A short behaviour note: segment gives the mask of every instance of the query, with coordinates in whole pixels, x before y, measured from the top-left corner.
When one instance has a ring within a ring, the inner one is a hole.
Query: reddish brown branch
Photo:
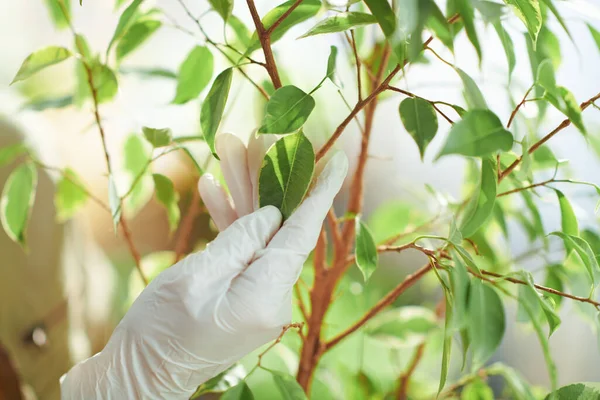
[[[510,127],[516,115],[520,108],[521,107],[525,104],[527,97],[533,88],[533,84],[526,92],[519,104],[518,104],[512,112],[509,119],[507,124],[507,128],[511,128]]]
[[[546,185],[550,183],[554,182],[554,179],[550,179],[545,181],[529,185],[521,188],[517,188],[498,194],[497,197],[501,197],[515,193]]]
[[[175,247],[175,262],[180,261],[187,251],[195,220],[201,212],[202,208],[200,202],[200,196],[198,190],[195,189],[197,185],[194,185],[192,197],[189,207],[179,229],[178,238]]]
[[[530,154],[534,152],[559,132],[570,125],[571,125],[571,121],[567,118],[560,123],[556,128],[546,135],[541,139],[535,143],[528,149],[528,153]],[[522,160],[522,157],[519,157],[502,172],[499,177],[498,181],[500,182],[514,170],[519,164]],[[582,111],[589,107],[591,105],[597,100],[600,99],[600,92],[593,97],[582,103],[581,103],[580,107]]]
[[[265,57],[266,68],[269,75],[275,88],[278,89],[282,86],[273,53],[270,44],[270,33],[265,28],[260,18],[253,0],[247,0],[248,7],[250,11],[263,52]],[[296,2],[300,4],[300,1]],[[284,19],[281,19],[280,23]]]
[[[270,36],[277,27],[303,2],[303,0],[296,0],[296,2],[292,5],[265,31],[265,36]]]

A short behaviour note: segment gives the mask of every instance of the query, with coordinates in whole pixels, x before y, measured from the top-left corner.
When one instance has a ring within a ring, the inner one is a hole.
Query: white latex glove
[[[281,213],[275,207],[266,207],[235,220],[238,214],[229,214],[226,229],[202,252],[191,255],[157,276],[136,300],[116,329],[104,350],[95,356],[75,366],[61,379],[62,399],[186,399],[193,394],[198,385],[223,371],[255,349],[275,339],[291,320],[292,289],[309,254],[315,246],[323,220],[343,182],[348,169],[346,155],[339,153],[334,155],[318,178],[315,187],[292,216],[281,225]],[[224,214],[212,214],[217,220]],[[240,180],[240,187],[248,187]],[[249,173],[245,176],[251,183]]]

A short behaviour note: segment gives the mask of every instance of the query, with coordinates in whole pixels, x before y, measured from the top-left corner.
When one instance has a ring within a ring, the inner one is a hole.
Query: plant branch
[[[501,197],[515,193],[523,191],[542,186],[545,186],[550,183],[555,182],[554,178],[546,180],[545,181],[532,184],[521,188],[516,188],[499,194],[495,197]]]
[[[388,86],[387,89],[393,91],[398,92],[410,97],[415,98],[419,98],[426,101],[431,104],[435,111],[439,113],[445,120],[451,124],[454,124],[454,121],[448,117],[445,113],[438,108],[436,104],[438,102],[430,100],[429,100],[413,93],[393,86]]]
[[[289,7],[269,28],[265,30],[265,35],[270,37],[274,30],[303,2],[303,0],[296,0],[294,4]]]
[[[192,198],[190,204],[179,230],[178,236],[174,251],[175,251],[175,262],[180,261],[185,254],[189,245],[189,241],[193,230],[194,222],[202,210],[200,203],[200,197],[199,192],[194,184]]]
[[[528,153],[530,154],[534,152],[559,132],[570,125],[571,125],[571,120],[567,118],[560,123],[557,127],[534,144],[528,149]],[[522,157],[519,157],[502,172],[499,177],[498,182],[502,181],[505,177],[509,175],[519,164],[522,160]],[[580,107],[582,111],[589,107],[591,105],[597,100],[600,99],[600,92],[594,96],[586,101],[580,104]]]
[[[260,18],[253,0],[246,0],[249,9],[256,29],[257,35],[264,53],[267,71],[271,79],[275,89],[279,89],[282,85],[270,44],[270,32],[266,30]],[[280,23],[289,13],[285,12],[282,16],[276,23]],[[297,0],[295,5],[294,5],[289,9],[300,4],[301,0]],[[293,11],[288,9],[289,12]]]
[[[533,88],[534,86],[533,84],[526,92],[521,101],[520,101],[512,112],[509,119],[507,124],[507,128],[511,128],[510,127],[516,115],[520,108],[521,107],[525,104],[527,97]]]

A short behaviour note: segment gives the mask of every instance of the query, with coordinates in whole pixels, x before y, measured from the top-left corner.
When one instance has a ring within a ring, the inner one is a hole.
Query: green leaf
[[[377,22],[377,20],[373,15],[360,12],[345,12],[336,14],[321,21],[300,37],[301,38],[322,34],[330,33],[341,32],[358,27],[372,24]]]
[[[538,0],[503,0],[512,7],[515,13],[525,24],[528,30],[530,36],[535,46],[542,24],[542,17],[540,7]]]
[[[526,272],[522,272],[521,274],[524,279],[527,283],[527,290],[531,291],[532,295],[535,295],[539,305],[544,313],[549,327],[549,332],[548,337],[550,337],[560,324],[561,320],[550,301],[542,296],[535,287],[534,283],[533,278],[530,273]]]
[[[471,110],[466,113],[461,120],[454,124],[451,129],[446,142],[437,158],[450,154],[458,154],[466,156],[483,157],[488,156],[500,151],[508,151],[512,148],[513,142],[513,137],[511,133],[504,128],[499,118],[491,110]]]
[[[391,37],[394,33],[396,29],[396,17],[388,1],[374,0],[364,0],[364,1],[371,12],[376,19],[386,37]]]
[[[558,271],[563,267],[560,265],[552,265],[547,267],[546,268],[546,277],[544,282],[544,286],[555,289],[559,291],[563,291],[563,285],[561,277]],[[561,305],[563,298],[562,296],[555,294],[548,293],[547,295],[553,300],[557,308]]]
[[[315,156],[313,146],[301,131],[295,134],[286,136],[280,139],[267,151],[261,167],[259,179],[259,207],[273,205],[281,211],[284,219],[288,218],[301,202],[307,192],[313,175],[315,164]]]
[[[26,103],[21,106],[21,110],[43,111],[49,109],[54,109],[63,108],[72,105],[74,99],[73,95],[67,95],[63,96],[57,97],[40,98],[34,99]]]
[[[92,76],[92,80],[96,93],[98,103],[104,103],[113,99],[118,90],[118,82],[115,73],[107,66],[101,63],[97,60],[92,60],[90,65]],[[78,79],[78,87],[75,96],[75,104],[82,104],[85,99],[91,97],[89,77],[87,72],[81,62],[78,62],[78,75],[80,75]]]
[[[118,23],[114,33],[110,41],[107,49],[106,53],[107,57],[114,43],[121,39],[121,38],[129,28],[134,21],[139,7],[143,0],[133,0],[131,4],[125,9],[121,15]]]
[[[505,330],[505,318],[503,305],[501,299],[495,290],[478,280],[474,280],[471,285],[468,309],[469,314],[468,329],[469,335],[471,339],[471,345],[473,350],[474,364],[481,367],[494,353],[500,344]]]
[[[563,29],[567,34],[573,43],[574,45],[575,43],[571,34],[564,20],[556,7],[553,2],[553,0],[543,0],[543,3],[548,7],[559,23]]]
[[[114,179],[111,174],[109,177],[108,189],[109,205],[113,222],[114,229],[116,231],[121,215],[122,210],[121,207],[121,200],[118,193]]]
[[[557,86],[555,90],[552,91],[546,90],[544,97],[556,108],[568,117],[568,118],[585,136],[586,132],[581,115],[581,109],[574,96],[569,90],[561,86]]]
[[[454,37],[451,31],[450,26],[446,18],[439,8],[435,2],[430,2],[431,5],[430,14],[427,22],[427,26],[444,45],[453,52],[454,50],[454,45],[453,43]]]
[[[269,133],[284,134],[296,131],[302,127],[310,115],[315,106],[315,101],[311,96],[295,86],[289,85],[276,90],[267,103],[262,125],[259,130],[259,133]]]
[[[215,149],[215,137],[223,115],[231,86],[233,70],[229,68],[220,73],[216,78],[201,108],[200,121],[203,134],[212,153],[218,159]]]
[[[389,346],[400,348],[407,348],[414,347],[424,342],[429,334],[438,327],[437,317],[433,311],[424,307],[414,306],[404,306],[385,311],[372,319],[365,327],[365,333],[373,338],[383,341]]]
[[[330,53],[328,58],[326,74],[326,79],[330,79],[332,83],[334,83],[335,85],[334,77],[336,69],[336,62],[337,58],[338,50],[336,46],[331,46],[330,49]]]
[[[151,143],[154,148],[158,148],[167,146],[171,144],[172,138],[172,134],[171,129],[167,128],[163,128],[159,129],[155,128],[143,127],[142,130],[145,137],[147,141]]]
[[[212,78],[214,66],[214,59],[212,54],[208,48],[204,46],[196,46],[191,51],[181,65],[178,72],[176,93],[173,104],[183,104],[198,97],[202,91],[208,84]]]
[[[175,190],[172,181],[166,176],[159,174],[153,174],[153,178],[156,192],[156,197],[159,203],[164,206],[167,212],[170,230],[171,233],[175,231],[180,221],[180,212],[178,204],[179,197],[177,192]]]
[[[461,394],[461,400],[495,400],[494,394],[491,388],[480,378],[476,378],[474,381],[465,386]]]
[[[247,47],[251,44],[251,38],[250,33],[248,29],[244,23],[238,18],[234,15],[231,15],[227,22],[234,32],[235,35],[241,44]]]
[[[533,394],[528,384],[516,370],[500,363],[496,363],[485,369],[489,375],[501,375],[505,380],[514,396],[512,398],[523,400],[536,400],[536,398]]]
[[[232,13],[234,2],[233,0],[208,0],[214,10],[222,17],[225,22],[227,22]]]
[[[200,385],[197,389],[195,393],[191,396],[190,400],[195,400],[204,399],[203,395],[226,392],[233,387],[237,387],[237,389],[228,394],[230,400],[243,400],[248,399],[253,400],[252,394],[249,389],[242,388],[246,384],[245,379],[248,374],[244,367],[240,364],[235,364],[235,365],[217,375]],[[219,399],[228,398],[222,396]],[[173,253],[173,259],[175,258],[175,254]]]
[[[469,237],[476,233],[479,228],[489,219],[493,212],[497,191],[497,173],[495,161],[490,158],[486,158],[482,162],[481,180],[476,192],[472,197],[465,211],[464,216],[459,229],[464,237]]]
[[[556,194],[558,198],[559,203],[561,212],[561,220],[562,232],[568,235],[577,236],[579,235],[579,231],[578,222],[572,207],[569,201],[561,191],[555,189]]]
[[[405,128],[415,141],[419,149],[422,161],[426,148],[436,135],[438,128],[438,124],[437,115],[432,105],[427,101],[421,98],[416,97],[406,99],[401,102],[399,108],[400,117]]]
[[[372,274],[377,269],[378,263],[378,255],[377,248],[372,235],[367,226],[361,221],[359,215],[355,219],[356,240],[355,251],[355,255],[356,263],[362,274],[365,282],[367,282]]]
[[[446,307],[445,318],[444,332],[442,352],[440,379],[438,387],[438,396],[444,387],[446,382],[448,373],[452,346],[452,331],[451,322],[453,318],[453,310],[452,293],[444,287],[445,303]]]
[[[132,217],[145,206],[152,197],[153,191],[153,187],[151,175],[149,168],[152,158],[152,148],[141,135],[133,134],[128,136],[124,143],[123,154],[124,167],[127,173],[128,181],[131,186],[123,196],[123,206],[128,218]]]
[[[464,96],[470,109],[488,109],[487,104],[482,94],[474,80],[465,72],[459,68],[456,68],[456,71],[461,79],[465,88]]]
[[[72,169],[68,168],[64,170],[62,175],[56,186],[54,200],[58,221],[63,222],[73,217],[86,203],[89,196],[81,180]]]
[[[565,386],[549,394],[545,398],[545,400],[596,400],[600,399],[600,383],[577,383]]]
[[[595,285],[595,273],[600,270],[596,257],[589,244],[583,239],[579,237],[566,234],[562,232],[553,232],[548,235],[557,236],[562,239],[568,252],[574,250],[582,260],[590,277],[590,281]]]
[[[57,29],[63,29],[69,27],[69,22],[71,11],[70,0],[45,0],[46,4],[52,20],[54,25]],[[59,1],[64,6],[64,10],[59,4]],[[65,10],[67,15],[65,18]]]
[[[26,232],[35,198],[38,179],[37,171],[33,162],[27,162],[17,167],[10,175],[5,183],[0,200],[0,220],[5,231],[8,237],[15,242],[26,247]]]
[[[237,385],[232,387],[225,392],[223,394],[220,398],[220,400],[254,400],[254,396],[250,388],[244,380]]]
[[[0,148],[0,168],[11,163],[20,156],[28,152],[27,146],[23,143],[14,143],[16,144],[9,145],[5,147]]]
[[[124,74],[135,74],[142,78],[158,78],[177,79],[177,74],[169,69],[150,67],[149,68],[143,67],[119,67],[119,73]]]
[[[290,28],[315,16],[321,7],[321,0],[304,0],[301,4],[292,11],[274,30],[271,35],[271,45],[279,40]],[[296,3],[296,0],[290,0],[277,6],[266,14],[262,20],[265,29],[269,29],[290,7]],[[251,53],[261,47],[256,31],[254,32],[251,39],[251,43],[246,53]]]
[[[298,383],[295,378],[290,375],[282,373],[278,371],[270,371],[272,375],[275,385],[279,391],[281,395],[281,400],[306,400],[307,398],[302,388]]]
[[[461,17],[461,20],[463,23],[469,40],[473,45],[477,53],[480,63],[482,58],[482,53],[474,21],[474,10],[470,0],[455,0],[455,5]]]
[[[594,28],[594,27],[589,24],[587,24],[587,26],[599,50],[600,50],[600,32]]]
[[[25,80],[41,70],[45,68],[59,63],[71,57],[72,53],[67,49],[63,47],[53,46],[49,46],[30,54],[23,62],[20,68],[11,83],[11,85],[17,82]]]
[[[509,80],[509,82],[516,64],[516,59],[514,49],[514,45],[512,40],[510,36],[503,27],[499,20],[493,23],[494,28],[501,42],[507,59]]]
[[[161,27],[162,23],[159,20],[145,19],[133,24],[125,33],[119,41],[116,48],[116,56],[119,63],[123,58],[143,44],[153,33]]]

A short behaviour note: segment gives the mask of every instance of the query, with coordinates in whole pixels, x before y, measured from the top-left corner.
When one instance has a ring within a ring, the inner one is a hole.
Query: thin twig
[[[355,58],[356,66],[357,83],[358,97],[358,101],[362,101],[362,86],[361,67],[361,63],[360,58],[358,54],[354,30],[350,30],[351,40],[351,45],[353,53]]]
[[[512,112],[509,119],[507,123],[507,128],[511,128],[510,127],[516,115],[520,108],[521,107],[525,104],[527,97],[533,88],[534,86],[533,84],[526,92],[521,101],[520,101]]]
[[[194,184],[192,198],[189,207],[186,212],[185,218],[180,226],[176,244],[175,245],[175,259],[177,263],[185,254],[189,245],[189,241],[191,236],[195,221],[199,214],[201,213],[202,209],[200,202],[200,197],[199,192]]]
[[[278,89],[282,86],[276,64],[270,44],[270,33],[265,28],[261,20],[253,0],[246,0],[247,4],[251,14],[264,55],[266,64],[266,68],[275,88]],[[280,23],[284,20],[280,18],[276,23]],[[298,0],[296,7],[302,1]],[[284,13],[285,17],[290,14]]]
[[[270,37],[273,32],[290,14],[301,4],[303,0],[296,0],[296,2],[289,7],[267,30],[266,28],[265,35]]]
[[[517,188],[507,191],[501,193],[496,196],[497,197],[501,197],[515,193],[546,185],[550,183],[555,182],[554,178],[545,181],[532,184],[521,188]]]

